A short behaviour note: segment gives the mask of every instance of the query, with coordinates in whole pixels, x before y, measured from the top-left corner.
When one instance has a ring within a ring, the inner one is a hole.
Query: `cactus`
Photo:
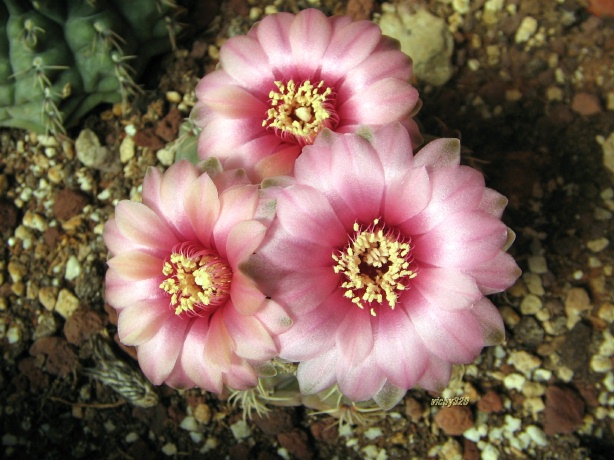
[[[171,0],[69,0],[61,2],[54,0],[1,0],[0,5],[0,127],[13,127],[45,133],[61,134],[98,104],[124,102],[141,89],[134,82],[152,56],[174,48],[176,33],[180,30],[175,18],[180,8]]]

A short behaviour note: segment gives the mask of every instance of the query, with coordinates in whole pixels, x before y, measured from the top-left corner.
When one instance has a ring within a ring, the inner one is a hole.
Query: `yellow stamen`
[[[162,272],[167,278],[158,286],[171,296],[171,305],[175,310],[175,314],[179,315],[183,312],[198,314],[210,307],[220,305],[229,297],[232,273],[227,263],[216,254],[208,253],[201,253],[196,256],[189,256],[182,252],[173,252],[164,264]]]
[[[318,133],[324,128],[328,126],[335,116],[329,102],[332,91],[330,87],[323,88],[325,83],[321,80],[317,86],[312,85],[310,81],[306,80],[298,88],[294,80],[289,80],[286,85],[281,81],[275,81],[279,92],[271,91],[269,95],[271,107],[267,112],[267,118],[262,122],[262,126],[274,128],[281,136],[293,135],[300,144],[311,144]]]
[[[376,316],[376,311],[372,304],[377,303],[381,305],[386,301],[392,310],[396,307],[400,293],[407,288],[409,279],[416,278],[417,274],[411,267],[411,247],[409,242],[400,237],[398,233],[388,230],[379,225],[379,219],[375,219],[371,225],[363,231],[358,223],[354,224],[353,229],[356,234],[353,240],[344,250],[331,256],[336,263],[333,268],[336,273],[344,273],[346,280],[340,285],[345,291],[344,295],[362,309],[367,305],[372,316]]]

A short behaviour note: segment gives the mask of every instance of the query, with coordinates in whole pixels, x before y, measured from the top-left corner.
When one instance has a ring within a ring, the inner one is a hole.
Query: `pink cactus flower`
[[[143,185],[143,202],[122,201],[117,205],[115,217],[108,221],[104,230],[104,239],[110,254],[106,279],[106,299],[119,312],[118,325],[119,337],[124,344],[136,346],[139,363],[145,375],[155,384],[165,383],[174,388],[200,387],[219,394],[225,385],[240,390],[254,387],[257,383],[256,367],[278,354],[272,336],[284,330],[292,323],[280,306],[267,299],[238,268],[260,243],[264,236],[268,217],[261,211],[265,209],[256,186],[245,184],[245,174],[229,172],[220,174],[213,179],[185,160],[173,165],[163,174],[153,167],[148,170]]]
[[[348,17],[327,17],[319,10],[309,9],[296,14],[280,13],[268,16],[254,26],[247,35],[230,38],[220,49],[220,68],[204,77],[196,88],[197,102],[191,118],[202,128],[198,147],[200,158],[217,157],[228,168],[245,168],[252,179],[258,183],[262,178],[278,175],[291,175],[294,162],[305,145],[310,145],[325,127],[337,132],[352,132],[360,125],[379,125],[396,121],[402,122],[416,141],[421,137],[412,117],[421,107],[417,91],[409,82],[412,72],[411,59],[400,51],[398,42],[382,35],[379,27],[371,21],[353,21]]]
[[[452,364],[473,362],[484,346],[500,343],[505,335],[502,319],[495,306],[484,296],[507,289],[521,273],[512,257],[505,252],[514,235],[499,219],[508,200],[485,185],[482,174],[469,167],[460,165],[460,145],[457,139],[438,139],[426,145],[414,157],[408,133],[399,123],[360,131],[361,135],[322,132],[313,145],[306,147],[295,165],[295,183],[280,190],[277,200],[277,214],[261,246],[242,269],[256,276],[262,291],[289,311],[294,326],[276,338],[282,359],[300,362],[297,375],[302,393],[317,393],[336,383],[343,394],[355,402],[373,398],[383,409],[394,406],[409,388],[416,386],[441,392],[449,380]]]

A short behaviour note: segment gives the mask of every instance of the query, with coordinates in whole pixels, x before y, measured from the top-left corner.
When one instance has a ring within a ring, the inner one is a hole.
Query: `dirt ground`
[[[606,459],[614,447],[614,252],[614,20],[603,15],[614,3],[573,0],[431,0],[393,5],[367,0],[296,0],[292,1],[228,0],[193,20],[209,26],[180,41],[177,50],[153,63],[140,82],[145,90],[128,108],[102,106],[60,140],[16,130],[0,130],[0,233],[4,241],[0,251],[0,416],[3,458],[93,458],[116,459],[166,458],[251,459],[511,459],[515,458]],[[326,12],[379,20],[385,15],[424,8],[439,20],[450,36],[449,71],[445,83],[416,78],[424,106],[417,118],[427,134],[461,137],[466,162],[484,171],[488,185],[507,195],[510,202],[503,220],[518,234],[511,251],[525,273],[514,287],[493,298],[505,319],[507,338],[502,345],[484,350],[476,362],[459,370],[442,396],[415,389],[386,417],[369,426],[337,425],[329,415],[312,415],[307,408],[274,408],[267,417],[243,420],[241,410],[222,398],[196,390],[178,391],[165,387],[151,388],[134,365],[133,352],[113,343],[115,317],[103,298],[106,250],[100,233],[119,199],[138,198],[145,169],[153,164],[165,168],[173,161],[173,150],[164,146],[178,137],[179,126],[194,103],[193,88],[200,78],[215,67],[221,43],[232,35],[243,33],[265,13],[297,10],[313,5]],[[74,142],[86,128],[95,134],[87,155],[77,154]],[[436,403],[454,399],[457,404],[446,408]]]

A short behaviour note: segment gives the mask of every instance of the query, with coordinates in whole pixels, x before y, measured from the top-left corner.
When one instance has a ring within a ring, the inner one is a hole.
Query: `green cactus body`
[[[0,4],[0,127],[13,127],[42,132],[62,133],[98,104],[124,101],[141,89],[133,82],[153,55],[170,50],[174,39],[174,3],[162,0],[70,0],[63,2],[48,0],[29,1],[25,0],[3,0]]]

